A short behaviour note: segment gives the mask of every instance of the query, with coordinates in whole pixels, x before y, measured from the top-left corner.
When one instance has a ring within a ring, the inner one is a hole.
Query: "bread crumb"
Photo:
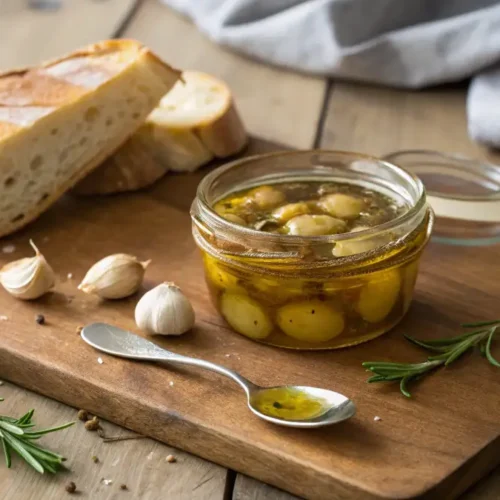
[[[4,315],[0,315],[0,321],[4,321],[8,320],[8,316]]]
[[[120,485],[120,489],[122,490],[126,490],[128,489],[126,484],[124,483]]]
[[[98,357],[97,360],[98,363],[102,365],[104,362],[102,358],[100,357]]]
[[[78,326],[76,329],[76,333],[79,334],[82,332],[83,328],[82,326]]]
[[[13,253],[16,249],[15,245],[12,244],[8,244],[4,246],[3,245],[2,252],[8,254]]]
[[[113,480],[111,479],[105,479],[103,478],[102,480],[103,484],[107,485],[108,486],[112,484],[113,484]]]
[[[68,273],[67,275],[67,279],[72,279],[73,278],[73,274],[72,273]]]
[[[170,386],[174,386],[174,382],[172,381],[170,381],[169,384]]]
[[[382,420],[380,416],[375,416],[374,419],[374,421],[380,421]]]
[[[176,462],[176,458],[172,455],[168,455],[166,458],[166,461],[169,463],[174,463]]]

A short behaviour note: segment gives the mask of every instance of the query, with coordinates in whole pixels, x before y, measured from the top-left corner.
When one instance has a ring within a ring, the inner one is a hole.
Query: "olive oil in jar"
[[[404,212],[405,206],[382,193],[354,184],[331,182],[304,181],[304,182],[289,182],[262,186],[232,193],[215,204],[214,209],[217,213],[231,222],[262,231],[299,236],[317,236],[350,232],[379,225],[392,219]]]
[[[397,218],[409,209],[403,200],[357,184],[305,180],[300,182],[282,182],[233,192],[216,202],[212,209],[230,223],[279,236],[285,242],[289,236],[303,237],[303,243],[295,243],[299,249],[296,266],[288,260],[285,272],[280,271],[280,259],[275,257],[271,261],[240,256],[222,260],[204,252],[205,273],[211,297],[216,307],[233,330],[254,340],[282,347],[304,349],[327,349],[352,345],[374,338],[394,326],[408,309],[415,280],[419,253],[426,236],[426,223],[422,224],[402,251],[411,257],[360,274],[355,264],[327,267],[338,259],[365,253],[390,243],[395,234],[366,234],[368,230]],[[317,247],[308,243],[308,237],[318,237],[350,233],[349,239],[329,240],[315,254]],[[290,411],[277,400],[278,407],[271,401],[265,402],[268,413],[280,414]],[[305,258],[312,264],[317,261],[328,265],[307,273],[300,271]],[[390,255],[380,251],[377,260],[390,262]],[[313,405],[305,413],[321,410]]]

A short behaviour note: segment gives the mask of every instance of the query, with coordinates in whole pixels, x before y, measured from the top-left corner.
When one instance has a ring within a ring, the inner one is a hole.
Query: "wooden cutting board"
[[[500,316],[500,276],[498,259],[500,247],[463,248],[430,244],[425,254],[414,303],[402,325],[381,338],[354,348],[329,352],[294,352],[264,346],[237,335],[226,326],[209,303],[198,252],[191,236],[189,208],[204,170],[193,175],[169,175],[152,189],[139,193],[90,199],[65,198],[26,230],[2,241],[0,246],[15,244],[14,254],[0,254],[1,263],[29,255],[28,239],[33,238],[61,278],[55,292],[36,302],[17,301],[1,291],[0,313],[9,319],[0,322],[0,377],[78,408],[84,408],[114,422],[304,497],[315,499],[357,499],[454,498],[500,462],[500,372],[475,353],[418,383],[412,400],[403,398],[395,385],[368,385],[361,361],[374,360],[419,361],[426,355],[401,337],[403,332],[422,338],[456,335],[459,322],[490,319]],[[195,330],[179,339],[154,339],[167,349],[224,364],[261,385],[302,384],[335,389],[355,400],[359,413],[351,420],[329,428],[308,431],[280,428],[259,420],[248,411],[242,391],[230,381],[209,373],[134,362],[102,355],[81,341],[76,327],[100,320],[137,332],[132,315],[137,298],[104,303],[75,289],[88,268],[98,259],[115,252],[127,252],[152,261],[142,293],[162,281],[176,281],[191,299],[198,315]],[[44,313],[47,324],[41,327],[33,320],[36,314]],[[253,151],[270,148],[254,140]]]

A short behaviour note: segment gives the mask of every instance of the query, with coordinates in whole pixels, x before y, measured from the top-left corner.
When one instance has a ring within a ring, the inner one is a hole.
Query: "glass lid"
[[[408,150],[394,152],[384,156],[383,159],[410,171],[421,179],[426,188],[428,201],[435,211],[436,219],[433,234],[433,240],[448,244],[473,246],[500,243],[500,166],[479,161],[459,155],[423,150]]]

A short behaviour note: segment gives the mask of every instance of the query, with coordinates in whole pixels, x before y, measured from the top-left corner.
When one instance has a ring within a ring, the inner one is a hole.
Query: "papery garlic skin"
[[[55,273],[44,257],[35,245],[31,239],[30,244],[35,251],[35,256],[30,258],[24,258],[5,265],[0,271],[0,282],[7,292],[19,299],[26,300],[33,300],[40,297],[52,289],[55,283]]]
[[[94,294],[105,299],[119,299],[127,297],[137,292],[143,281],[145,271],[151,260],[143,262],[138,261],[137,257],[126,254],[113,254],[102,259],[96,263],[91,267],[78,287],[82,291],[89,294]]]
[[[195,320],[195,315],[194,310],[190,302],[182,292],[179,287],[172,283],[163,283],[148,292],[141,298],[136,307],[135,312],[135,319],[138,327],[147,332],[152,334],[169,335],[180,335],[188,331],[194,326]]]

